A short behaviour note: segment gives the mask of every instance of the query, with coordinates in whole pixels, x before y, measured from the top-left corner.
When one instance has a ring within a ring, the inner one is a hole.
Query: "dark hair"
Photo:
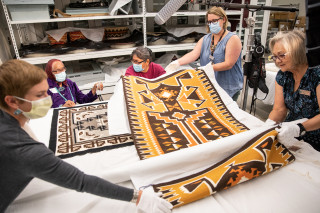
[[[146,61],[148,58],[151,63],[152,59],[152,50],[146,47],[141,47],[143,46],[139,47],[138,47],[134,50],[133,51],[131,55],[131,60],[133,57],[133,55],[135,55],[139,58],[145,61]]]

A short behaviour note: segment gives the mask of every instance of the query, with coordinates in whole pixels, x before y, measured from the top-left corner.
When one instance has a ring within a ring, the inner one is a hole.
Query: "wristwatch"
[[[300,130],[299,138],[300,136],[304,136],[306,133],[307,132],[303,125],[300,123],[296,124],[299,126]]]

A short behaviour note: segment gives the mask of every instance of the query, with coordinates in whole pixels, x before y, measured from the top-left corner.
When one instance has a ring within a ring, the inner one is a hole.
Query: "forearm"
[[[306,130],[307,131],[311,131],[315,130],[320,129],[320,115],[317,115],[313,117],[314,118],[309,119],[306,121],[302,123],[304,127]]]
[[[97,94],[93,95],[92,91],[90,90],[86,95],[84,94],[80,91],[77,95],[77,101],[79,104],[88,103],[92,102],[97,99]]]
[[[188,53],[182,57],[178,59],[178,61],[180,65],[180,66],[188,64],[192,62],[193,62],[199,58],[197,57],[199,56],[195,55],[192,51]]]
[[[34,176],[54,184],[81,192],[85,192],[108,198],[129,201],[133,198],[133,189],[126,188],[109,182],[101,178],[85,174],[81,171],[75,167],[59,159],[52,154],[54,153],[48,153],[48,151],[43,149],[44,154],[39,155],[41,161],[31,166],[29,172]]]
[[[93,176],[85,175],[84,180],[84,187],[81,191],[97,195],[103,197],[120,200],[127,201],[131,201],[133,197],[133,194],[134,190],[111,183],[105,180],[98,177]]]
[[[233,66],[235,64],[231,64],[227,62],[220,62],[222,63],[213,64],[212,66],[214,71],[223,71],[230,70]]]
[[[276,122],[276,123],[280,123],[284,121],[287,114],[287,110],[283,110],[273,109],[270,113],[268,118]]]

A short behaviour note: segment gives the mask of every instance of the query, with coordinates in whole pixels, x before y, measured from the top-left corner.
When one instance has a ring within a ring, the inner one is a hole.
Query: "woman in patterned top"
[[[272,54],[271,58],[275,61],[275,63],[280,69],[276,77],[275,100],[273,109],[269,115],[267,122],[274,123],[279,123],[284,121],[288,122],[304,118],[308,119],[301,123],[288,125],[283,127],[278,130],[278,137],[279,141],[287,141],[293,137],[311,144],[316,150],[320,151],[320,116],[319,112],[320,98],[320,68],[316,67],[312,68],[308,66],[306,54],[305,36],[301,31],[295,30],[288,32],[279,32],[276,36],[271,39],[269,44]]]

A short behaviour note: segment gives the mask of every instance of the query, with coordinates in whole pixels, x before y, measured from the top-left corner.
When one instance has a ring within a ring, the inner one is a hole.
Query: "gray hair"
[[[306,47],[305,34],[302,32],[298,30],[292,30],[294,31],[289,31],[285,32],[281,31],[279,32],[270,40],[269,45],[271,52],[273,51],[274,46],[277,42],[281,42],[283,45],[285,49],[290,55],[294,66],[296,66],[302,64],[308,64],[306,53]]]
[[[133,57],[133,55],[135,55],[139,58],[145,61],[146,61],[148,58],[151,63],[152,59],[152,52],[149,48],[141,46],[142,47],[138,47],[134,50],[133,51],[131,55],[131,60]]]

